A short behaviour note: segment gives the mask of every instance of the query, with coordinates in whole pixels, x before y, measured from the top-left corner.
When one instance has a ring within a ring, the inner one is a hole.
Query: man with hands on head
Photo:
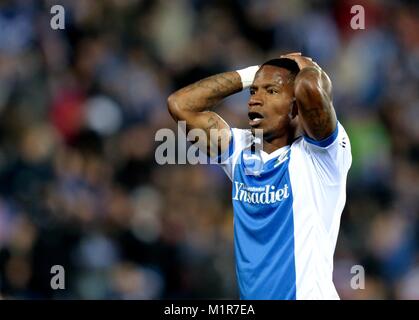
[[[234,228],[236,271],[241,299],[339,299],[332,279],[334,254],[340,223],[340,218],[346,199],[346,179],[352,160],[350,142],[344,128],[337,119],[332,100],[332,86],[330,78],[313,60],[298,53],[290,53],[268,61],[261,65],[215,75],[187,86],[173,93],[168,99],[169,112],[176,121],[186,121],[187,130],[198,128],[206,131],[208,157],[217,160],[232,182],[232,199],[234,211]],[[223,99],[244,89],[249,87],[248,115],[250,128],[244,129],[232,128],[212,109]],[[263,139],[256,139],[256,130],[261,130]]]

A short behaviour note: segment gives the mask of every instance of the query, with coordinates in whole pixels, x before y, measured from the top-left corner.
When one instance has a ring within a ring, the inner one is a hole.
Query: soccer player
[[[330,79],[317,63],[299,53],[291,53],[269,61],[260,66],[254,66],[236,71],[221,73],[199,81],[175,92],[168,99],[168,108],[174,119],[186,121],[187,129],[200,128],[207,132],[209,157],[220,159],[222,167],[232,181],[232,199],[234,210],[234,227],[236,274],[242,299],[340,299],[332,281],[333,257],[339,229],[341,215],[346,199],[346,177],[352,161],[349,137],[337,119],[332,100],[332,87]],[[249,129],[232,128],[217,114],[211,110],[220,100],[241,90],[249,86],[250,98],[248,102]],[[263,129],[263,140],[256,139],[256,129]],[[215,129],[218,135],[210,135],[210,131]],[[215,144],[219,148],[209,148]]]

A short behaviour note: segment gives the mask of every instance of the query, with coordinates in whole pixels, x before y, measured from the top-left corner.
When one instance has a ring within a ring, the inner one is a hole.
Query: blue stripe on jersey
[[[236,268],[237,277],[240,291],[240,298],[245,299],[296,299],[296,284],[294,246],[294,227],[292,203],[293,199],[288,169],[289,157],[277,165],[273,165],[278,159],[273,159],[264,164],[262,171],[258,176],[248,175],[249,171],[243,157],[251,150],[244,150],[239,161],[235,167],[232,194],[233,198]]]
[[[339,123],[337,121],[335,130],[332,133],[332,134],[325,138],[321,140],[315,140],[311,138],[306,135],[304,135],[304,139],[308,142],[315,145],[322,147],[326,147],[333,143],[335,140],[338,134],[338,125]]]

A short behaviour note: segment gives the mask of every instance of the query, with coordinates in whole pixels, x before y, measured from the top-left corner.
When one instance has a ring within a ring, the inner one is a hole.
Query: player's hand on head
[[[295,53],[284,54],[286,55],[281,55],[280,58],[287,58],[292,60],[296,62],[301,70],[307,67],[313,67],[318,69],[321,70],[320,66],[314,61],[313,61],[311,57],[303,56],[302,56],[300,52],[293,52]]]
[[[330,78],[324,70],[314,61],[313,61],[311,57],[303,56],[298,52],[294,52],[296,53],[291,53],[279,56],[282,58],[287,58],[292,60],[296,62],[300,68],[300,72],[305,68],[311,67],[316,69],[319,71],[323,81],[325,85],[325,89],[329,96],[331,96],[331,82]]]

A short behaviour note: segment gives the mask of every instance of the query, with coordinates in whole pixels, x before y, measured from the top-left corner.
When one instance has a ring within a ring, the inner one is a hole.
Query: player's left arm
[[[337,124],[337,120],[332,101],[332,86],[331,81],[327,74],[320,68],[318,64],[308,57],[301,56],[299,53],[282,56],[293,60],[300,66],[300,71],[295,79],[294,92],[298,110],[299,120],[306,134],[311,138],[315,140],[321,140],[330,136],[336,128]]]

